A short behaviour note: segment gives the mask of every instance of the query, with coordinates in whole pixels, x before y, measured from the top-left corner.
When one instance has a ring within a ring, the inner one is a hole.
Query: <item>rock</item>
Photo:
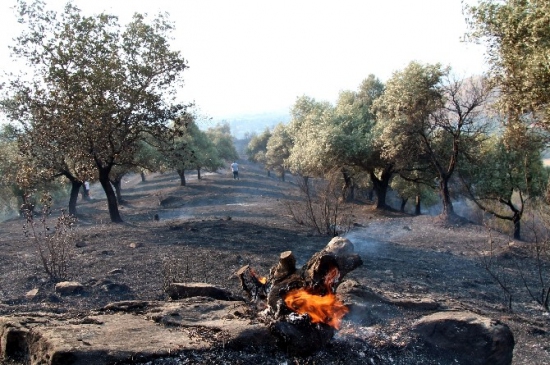
[[[250,347],[261,346],[275,348],[275,341],[264,324],[254,321],[247,315],[249,308],[243,301],[225,301],[202,297],[184,299],[178,302],[164,303],[154,310],[149,311],[151,319],[169,328],[178,327],[190,328],[197,326],[219,331],[219,340],[223,342],[224,347],[238,350]]]
[[[9,359],[18,360],[24,360],[26,349],[26,342],[25,340],[29,329],[22,327],[17,319],[7,318],[0,318],[0,361]]]
[[[112,293],[126,293],[131,292],[131,288],[127,285],[126,284],[112,283],[106,283],[100,287],[104,291]]]
[[[174,300],[186,298],[197,297],[207,297],[215,299],[224,300],[235,300],[233,294],[227,290],[218,288],[212,285],[204,283],[171,283],[166,290],[166,292],[170,298]]]
[[[273,351],[275,342],[264,325],[255,321],[247,315],[249,307],[243,302],[217,300],[206,298],[190,298],[176,302],[153,302],[131,301],[108,305],[109,310],[96,312],[85,317],[37,313],[15,315],[8,317],[0,317],[0,363],[4,360],[28,360],[28,364],[61,365],[70,364],[77,365],[146,362],[159,357],[173,355],[181,351],[206,351],[216,348],[242,349],[259,345],[270,345]]]
[[[138,248],[143,246],[143,243],[139,242],[133,242],[129,244],[129,247],[132,248]]]
[[[117,268],[118,269],[114,269],[108,272],[108,275],[112,275],[121,274],[124,272],[123,269]]]
[[[512,364],[513,351],[515,343],[513,334],[507,324],[468,312],[439,312],[423,317],[415,323],[413,330],[427,343],[448,356],[452,356],[459,363],[474,365],[508,365]]]
[[[29,291],[25,294],[25,298],[28,300],[33,300],[37,295],[39,291],[40,290],[36,288]]]
[[[82,284],[78,282],[73,282],[66,281],[64,282],[60,282],[55,285],[55,292],[61,295],[69,295],[78,294],[82,292],[84,288]]]

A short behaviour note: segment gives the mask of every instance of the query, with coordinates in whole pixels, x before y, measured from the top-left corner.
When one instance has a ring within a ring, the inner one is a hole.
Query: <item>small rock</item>
[[[139,242],[134,242],[130,243],[129,247],[132,248],[138,248],[143,246],[143,244]]]
[[[126,293],[130,291],[131,291],[131,289],[128,285],[124,284],[114,283],[108,283],[101,286],[101,289],[107,292],[114,293],[112,292],[121,293]]]
[[[123,273],[123,269],[118,268],[116,269],[111,270],[108,274],[111,275],[121,274]]]
[[[28,300],[33,300],[37,295],[39,291],[40,290],[36,288],[29,291],[25,294],[25,298]]]
[[[56,284],[55,287],[55,292],[61,295],[69,295],[78,294],[82,292],[84,288],[82,284],[78,282],[74,282],[64,281],[66,282],[61,282]]]

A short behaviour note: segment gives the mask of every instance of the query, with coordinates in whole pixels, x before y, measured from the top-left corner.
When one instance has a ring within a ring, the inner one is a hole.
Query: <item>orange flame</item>
[[[267,277],[265,277],[258,275],[254,269],[250,269],[250,271],[253,277],[257,279],[260,284],[265,285],[267,282]]]
[[[333,292],[332,286],[340,275],[336,267],[329,271],[325,277],[324,283],[328,292],[326,295],[319,295],[311,293],[309,289],[303,288],[295,289],[288,292],[284,299],[286,306],[299,314],[303,314],[307,313],[310,317],[312,323],[325,323],[337,329],[340,329],[341,319],[350,311],[336,296]]]

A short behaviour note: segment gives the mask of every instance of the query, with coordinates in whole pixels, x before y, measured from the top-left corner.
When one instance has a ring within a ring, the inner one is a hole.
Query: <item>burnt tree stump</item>
[[[348,310],[336,297],[336,289],[345,275],[363,264],[360,256],[354,252],[354,246],[349,240],[339,237],[334,237],[324,249],[314,254],[300,270],[296,269],[296,259],[290,250],[281,253],[278,264],[273,267],[270,271],[269,277],[264,280],[260,280],[257,274],[247,266],[240,269],[237,273],[244,291],[253,299],[264,299],[266,303],[265,315],[271,332],[280,347],[295,355],[307,355],[319,350],[327,344],[339,327],[341,320]]]

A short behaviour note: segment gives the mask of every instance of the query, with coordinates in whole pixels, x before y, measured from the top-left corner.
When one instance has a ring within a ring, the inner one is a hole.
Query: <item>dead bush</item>
[[[43,268],[46,274],[54,281],[59,281],[67,278],[70,264],[73,256],[74,238],[74,230],[76,217],[70,215],[64,210],[60,210],[60,216],[56,218],[52,218],[52,198],[49,194],[45,194],[40,200],[42,208],[39,214],[35,213],[33,209],[24,209],[23,212],[26,218],[26,222],[23,227],[25,236],[36,248]],[[30,203],[26,206],[32,206]]]
[[[298,179],[298,186],[302,200],[298,203],[294,202],[287,202],[286,205],[287,210],[291,216],[297,223],[305,225],[314,229],[318,234],[332,236],[336,236],[344,233],[350,230],[352,223],[353,204],[347,203],[343,200],[342,181],[338,173],[332,173],[328,180],[322,179],[313,179],[305,177]]]
[[[495,282],[499,285],[505,296],[508,309],[512,311],[513,299],[528,298],[539,305],[544,310],[550,313],[550,230],[550,207],[542,205],[535,209],[531,209],[524,225],[526,235],[530,237],[530,241],[516,242],[509,239],[498,238],[492,234],[492,229],[488,227],[488,243],[487,250],[479,253],[482,265]]]

